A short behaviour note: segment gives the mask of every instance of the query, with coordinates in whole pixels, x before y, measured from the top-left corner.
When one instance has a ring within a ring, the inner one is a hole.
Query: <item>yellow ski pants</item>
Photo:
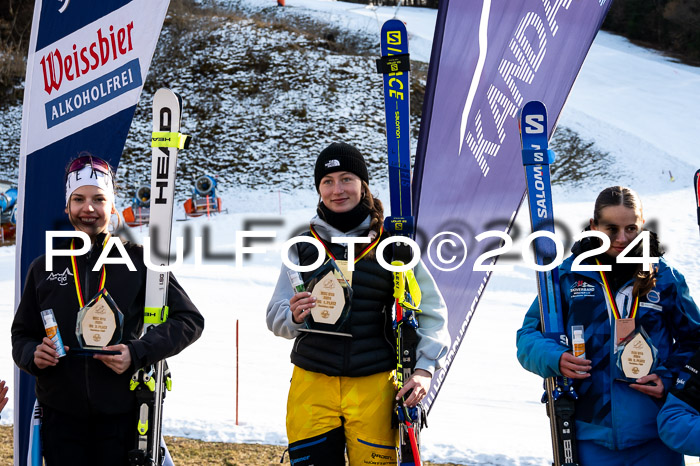
[[[305,370],[295,365],[287,403],[287,433],[290,446],[290,457],[294,446],[305,446],[303,440],[315,438],[334,429],[343,427],[350,465],[396,465],[396,440],[397,430],[391,427],[395,395],[394,378],[391,372],[379,373],[367,376],[353,377],[330,376]],[[315,464],[324,464],[320,459],[316,459]]]

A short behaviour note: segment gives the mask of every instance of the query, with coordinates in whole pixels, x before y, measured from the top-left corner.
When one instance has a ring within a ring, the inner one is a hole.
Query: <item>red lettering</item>
[[[78,57],[76,49],[77,49],[76,45],[74,43],[73,48],[73,62],[75,65],[76,77],[80,77],[81,74],[80,71],[78,64]]]
[[[72,70],[72,57],[68,54],[64,59],[64,63],[65,75],[68,81],[73,81],[74,77],[71,70]]]
[[[94,64],[91,65],[90,68],[92,70],[96,69],[99,65],[99,58],[100,58],[96,50],[97,46],[97,42],[95,42],[91,44],[90,49],[90,54],[91,56],[94,60]]]
[[[88,51],[87,47],[83,47],[80,53],[80,57],[82,62],[85,66],[79,70],[82,73],[86,73],[90,68],[89,59],[87,56]]]
[[[45,90],[50,94],[51,89],[47,87],[47,80],[48,82],[47,71],[46,58],[42,57],[40,64],[41,64],[43,73],[45,86]]]
[[[61,84],[63,72],[62,67],[63,64],[60,52],[56,49],[52,52],[51,52],[41,59],[41,63],[43,71],[45,90],[50,95],[53,89],[58,90]]]
[[[133,50],[132,32],[134,28],[133,21],[118,29],[113,25],[109,26],[109,32],[104,34],[101,27],[96,30],[97,39],[82,48],[77,44],[72,44],[72,51],[67,51],[65,56],[57,49],[48,53],[40,59],[40,63],[42,67],[45,91],[50,95],[53,90],[59,91],[64,75],[67,81],[72,81],[106,64],[111,60],[115,60]]]
[[[128,24],[127,25],[128,45],[128,49],[130,52],[133,48],[132,43],[131,31],[132,31],[134,26],[133,21]]]
[[[124,28],[118,30],[117,34],[118,48],[120,54],[126,54],[127,50],[127,49],[123,47],[125,38],[126,36],[126,32]]]
[[[110,26],[110,36],[112,48],[113,55],[113,59],[116,60],[117,58],[117,50],[115,41],[114,28],[113,26]]]
[[[102,36],[101,29],[98,29],[98,40],[99,44],[100,52],[101,65],[105,65],[109,59],[109,42],[107,38]]]

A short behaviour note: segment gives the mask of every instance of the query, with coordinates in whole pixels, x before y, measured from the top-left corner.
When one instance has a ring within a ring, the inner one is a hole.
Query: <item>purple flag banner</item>
[[[429,71],[413,182],[418,239],[425,260],[446,300],[449,311],[449,330],[452,341],[445,366],[434,374],[432,387],[423,404],[430,410],[458,350],[489,277],[490,271],[475,270],[475,260],[481,255],[498,247],[499,239],[476,241],[476,236],[487,231],[497,230],[508,232],[525,192],[518,125],[518,111],[526,101],[535,100],[544,102],[551,117],[548,135],[554,126],[594,38],[610,6],[610,0],[475,0],[471,1],[441,0],[439,7]],[[490,265],[495,259],[487,258],[482,265]]]
[[[105,159],[117,167],[170,0],[36,0],[27,63],[23,109],[18,188],[16,269],[15,276],[15,308],[19,302],[29,264],[44,252],[46,230],[72,229],[64,212],[65,205],[63,171],[68,161],[84,150]],[[28,458],[29,436],[34,400],[34,379],[15,367],[14,442],[14,465],[24,465],[38,458]]]

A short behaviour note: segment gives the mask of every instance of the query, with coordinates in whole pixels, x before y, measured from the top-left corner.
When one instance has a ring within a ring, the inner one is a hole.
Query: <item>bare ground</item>
[[[220,465],[233,466],[243,465],[250,466],[289,464],[289,457],[285,454],[283,463],[279,462],[286,448],[282,446],[255,444],[240,444],[216,442],[207,442],[177,437],[166,437],[166,442],[174,462],[178,466]],[[11,465],[13,460],[13,426],[0,426],[0,465]],[[458,466],[453,463],[441,463],[423,462],[427,466]]]

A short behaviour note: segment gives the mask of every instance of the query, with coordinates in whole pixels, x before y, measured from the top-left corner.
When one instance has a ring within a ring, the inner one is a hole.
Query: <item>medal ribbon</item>
[[[603,283],[604,287],[604,291],[615,319],[617,320],[622,318],[613,295],[606,276],[604,272],[601,269],[600,273]],[[630,313],[629,318],[635,319],[636,315],[639,305],[639,298],[640,297],[636,296],[632,307]],[[597,265],[601,265],[598,259],[595,259]]]
[[[379,242],[384,231],[383,226],[381,226],[379,235],[366,248],[361,251],[359,255],[355,258],[354,263],[356,263],[360,260],[376,246]],[[329,257],[336,261],[335,257],[330,250],[325,242],[316,232],[312,225],[310,227],[310,231],[314,238],[318,240],[323,246],[326,252]]]
[[[76,256],[71,256],[71,261],[76,291],[80,308],[81,310],[85,305],[81,285],[79,278],[78,270],[77,265]],[[105,287],[106,277],[106,268],[103,263],[101,270],[101,275],[99,283],[99,292]],[[105,239],[102,246],[105,247],[106,243],[110,236],[109,233]],[[71,250],[74,250],[74,238],[71,241]]]

